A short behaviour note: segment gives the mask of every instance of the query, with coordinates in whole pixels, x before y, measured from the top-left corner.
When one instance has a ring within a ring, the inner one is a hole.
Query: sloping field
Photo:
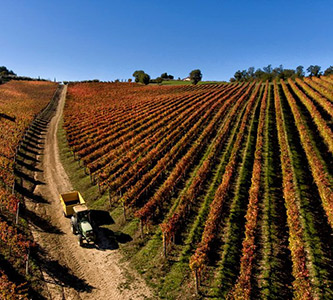
[[[16,223],[18,204],[24,205],[20,196],[16,191],[15,184],[15,176],[14,172],[15,166],[22,158],[22,148],[28,147],[28,140],[33,138],[34,126],[37,127],[38,123],[31,126],[34,119],[39,112],[45,108],[52,98],[57,88],[57,84],[48,82],[18,81],[12,81],[0,86],[0,299],[25,299],[25,294],[29,290],[28,286],[22,284],[26,281],[30,281],[31,277],[25,277],[26,273],[26,265],[29,251],[32,251],[35,245],[32,241],[27,229],[26,225],[21,222],[17,225]]]
[[[193,299],[197,289],[201,297],[224,299],[333,299],[333,190],[333,132],[333,81],[332,76],[276,83],[255,83],[185,86],[143,86],[125,83],[83,83],[69,85],[64,115],[64,127],[70,151],[84,169],[92,184],[97,186],[100,194],[90,197],[90,207],[109,209],[116,223],[109,228],[127,233],[134,239],[122,247],[135,266],[158,291],[159,297],[173,299]]]

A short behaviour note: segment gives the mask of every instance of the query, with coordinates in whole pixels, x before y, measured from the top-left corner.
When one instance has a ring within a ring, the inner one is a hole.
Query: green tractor
[[[78,242],[80,246],[83,246],[85,242],[89,244],[95,244],[96,238],[93,228],[91,224],[90,216],[90,212],[86,205],[82,204],[80,204],[73,207],[73,212],[74,212],[71,218],[71,229],[74,234],[78,234]]]

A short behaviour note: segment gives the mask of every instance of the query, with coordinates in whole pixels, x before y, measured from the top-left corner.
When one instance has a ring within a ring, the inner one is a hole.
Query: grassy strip
[[[315,295],[311,282],[305,238],[304,237],[305,233],[302,224],[299,188],[298,190],[296,174],[294,166],[293,155],[290,145],[294,145],[289,140],[290,135],[288,135],[287,128],[289,124],[286,123],[286,119],[290,114],[286,114],[281,105],[281,97],[285,96],[279,89],[276,82],[274,82],[274,95],[279,144],[280,144],[280,156],[283,178],[283,193],[287,210],[287,220],[289,228],[289,244],[293,265],[293,275],[295,279],[293,282],[294,292],[294,299],[313,299]]]
[[[222,147],[224,141],[230,130],[230,126],[233,122],[241,104],[241,100],[245,98],[243,96],[242,99],[238,99],[235,103],[228,116],[224,118],[223,126],[218,130],[217,129],[217,134],[211,147],[212,151],[206,156],[206,160],[202,162],[197,174],[196,178],[194,178],[190,187],[189,188],[187,193],[182,193],[181,197],[179,201],[180,205],[177,206],[177,210],[161,225],[163,231],[165,243],[167,243],[172,236],[175,236],[185,223],[186,223],[187,217],[191,212],[191,207],[195,204],[196,200],[202,189],[206,181],[207,177],[209,177],[211,169],[216,162],[216,158]]]
[[[156,263],[158,263],[161,259],[161,229],[156,229],[155,233],[151,239],[147,243],[144,248],[142,248],[136,256],[136,261],[140,262],[139,265],[141,269],[153,269]],[[184,279],[184,271],[179,273],[166,283],[172,285],[172,290],[174,293],[176,287],[178,283],[181,283]],[[167,218],[173,212],[177,205],[178,202],[175,198],[173,205],[169,211]],[[224,122],[220,124],[223,120],[222,118],[218,123],[219,128],[217,131],[221,130],[224,126]],[[159,285],[164,284],[164,279],[163,281],[164,276],[155,276],[153,277],[160,277],[161,279]],[[208,149],[207,148],[203,151],[205,154],[201,162],[203,162],[206,155],[208,155]],[[193,177],[193,173],[195,174],[195,170],[191,174],[190,178]],[[148,255],[150,258],[150,260],[147,260]],[[170,287],[168,286],[167,290],[170,290]],[[221,118],[217,118],[218,121]],[[211,143],[207,144],[211,146]],[[198,167],[195,169],[198,170]],[[180,287],[178,284],[178,288]]]
[[[291,273],[291,261],[287,238],[288,232],[286,221],[286,210],[283,202],[281,168],[279,156],[279,147],[275,117],[274,96],[272,89],[270,87],[267,107],[267,111],[265,123],[263,175],[263,199],[261,211],[259,247],[260,255],[257,262],[258,267],[256,271],[256,285],[253,291],[256,295],[260,294],[260,299],[278,299],[283,300],[292,298],[292,294],[289,283],[293,281]]]
[[[233,196],[230,208],[230,211],[222,239],[224,242],[221,258],[221,260],[218,265],[216,281],[217,289],[217,297],[226,298],[236,281],[240,268],[240,259],[242,248],[242,241],[244,237],[244,228],[247,203],[249,195],[249,190],[251,183],[251,177],[254,159],[254,154],[255,150],[259,111],[260,106],[259,103],[263,93],[263,89],[261,86],[261,90],[248,120],[247,131],[243,133],[243,144],[239,152],[240,163],[235,174],[240,174],[235,176],[235,186],[232,192]]]
[[[249,190],[249,201],[245,218],[246,219],[245,230],[245,237],[242,244],[243,248],[242,251],[242,255],[240,263],[240,273],[238,277],[236,285],[234,286],[233,297],[236,298],[250,299],[252,287],[251,280],[253,273],[253,264],[256,253],[257,246],[255,241],[257,229],[259,208],[259,200],[261,200],[260,189],[261,191],[261,177],[263,161],[263,145],[266,110],[267,106],[268,82],[266,82],[264,94],[261,101],[258,127],[255,147],[253,168],[251,180],[251,186]]]
[[[203,155],[193,171],[190,175],[189,178],[186,183],[180,194],[174,202],[173,206],[171,208],[168,213],[168,216],[164,219],[168,219],[177,209],[182,200],[187,194],[189,189],[193,184],[194,181],[198,175],[198,173],[203,164],[211,153],[211,152],[218,137],[218,135],[217,134],[209,144],[208,148],[204,151],[204,155]],[[219,127],[216,131],[217,133],[221,132],[225,124],[225,119],[229,117],[228,113],[224,118],[219,125]]]
[[[190,229],[185,239],[184,246],[181,247],[178,259],[172,266],[166,276],[160,294],[163,297],[171,298],[176,296],[180,290],[189,292],[189,289],[183,285],[184,275],[185,273],[187,280],[190,276],[190,269],[188,263],[191,256],[196,246],[200,241],[201,236],[204,229],[204,224],[209,212],[209,204],[213,201],[215,193],[219,185],[229,159],[235,140],[240,125],[240,121],[244,113],[247,102],[245,102],[236,119],[231,127],[232,129],[226,142],[220,158],[215,168],[212,172],[214,176],[202,201],[198,200],[201,204],[201,205],[193,223],[187,225]],[[193,297],[192,293],[190,297]]]
[[[245,110],[247,102],[246,102],[236,120],[232,128],[230,136],[217,168],[214,173],[216,173],[212,181],[204,198],[203,202],[201,206],[198,214],[188,236],[185,241],[185,247],[182,252],[180,260],[184,262],[188,262],[191,254],[196,246],[199,242],[204,228],[205,220],[207,218],[209,211],[209,206],[213,199],[217,189],[220,183],[233,148],[234,143],[236,138],[237,132],[239,130],[240,122]]]
[[[301,222],[304,229],[304,237],[307,250],[308,262],[308,266],[312,279],[312,283],[317,294],[326,299],[332,294],[332,290],[328,286],[332,284],[329,273],[325,255],[318,230],[322,230],[322,226],[316,228],[316,224],[320,218],[313,209],[313,204],[314,198],[318,199],[318,196],[310,196],[318,192],[313,190],[313,187],[309,186],[308,182],[313,180],[309,174],[311,170],[316,183],[318,187],[319,193],[322,199],[325,189],[330,189],[328,173],[322,171],[321,158],[316,156],[315,146],[311,140],[309,129],[303,120],[303,116],[298,109],[296,102],[290,93],[286,85],[282,80],[282,86],[291,110],[292,114],[288,113],[288,115],[293,115],[296,129],[298,131],[300,140],[297,143],[294,138],[290,144],[293,155],[294,170],[296,171],[297,183],[296,188],[301,200],[300,206]],[[303,160],[306,156],[309,161],[304,163],[300,161],[300,152],[303,154]],[[292,138],[292,133],[295,130],[290,130],[289,137]],[[320,180],[316,179],[316,175],[320,177]],[[305,152],[301,152],[302,146]],[[319,185],[324,185],[327,183],[323,188]],[[323,204],[324,208],[328,208]],[[326,174],[324,177],[322,173]],[[300,145],[297,147],[294,145]]]
[[[228,192],[230,188],[234,172],[236,169],[238,155],[238,151],[242,144],[244,135],[244,131],[246,131],[248,119],[251,115],[252,109],[256,101],[260,88],[259,84],[255,89],[251,96],[241,123],[240,131],[238,132],[234,148],[232,151],[231,156],[222,179],[222,182],[218,188],[214,197],[214,199],[210,206],[210,211],[205,224],[205,228],[200,242],[195,252],[191,257],[189,265],[195,277],[196,291],[199,288],[201,279],[202,272],[209,261],[209,255],[214,247],[214,243],[218,241],[220,223],[224,206],[227,199]]]

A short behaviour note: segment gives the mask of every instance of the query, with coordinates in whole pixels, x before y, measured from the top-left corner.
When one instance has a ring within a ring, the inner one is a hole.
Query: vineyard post
[[[30,247],[29,245],[26,261],[26,275],[30,274],[29,273],[29,265],[30,251]]]
[[[20,203],[19,201],[17,205],[16,218],[16,226],[18,224],[19,220],[19,213],[20,207]]]
[[[15,154],[13,161],[13,175],[14,181],[12,187],[12,191],[11,191],[14,196],[15,190],[15,166],[17,158],[17,148]]]
[[[12,186],[12,193],[14,196],[15,192],[15,181],[16,183],[15,178]]]
[[[199,283],[200,285],[199,280],[198,270],[196,267],[194,272],[195,274],[195,285],[196,293],[198,296],[199,292]]]

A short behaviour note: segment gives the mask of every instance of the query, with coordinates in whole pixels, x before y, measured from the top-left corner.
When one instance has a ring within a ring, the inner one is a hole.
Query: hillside
[[[58,84],[47,82],[22,81],[18,82],[13,81],[0,86],[0,201],[0,226],[1,230],[0,241],[0,299],[25,299],[26,293],[34,297],[38,288],[35,284],[36,274],[29,274],[29,264],[32,270],[36,265],[35,257],[29,257],[36,247],[26,222],[26,215],[23,219],[24,206],[23,191],[27,188],[22,185],[22,180],[17,180],[28,160],[29,167],[33,168],[33,163],[27,154],[29,148],[34,147],[34,129],[43,125],[35,121],[37,115],[42,111],[47,111],[48,105],[55,93]]]
[[[121,299],[332,299],[333,217],[332,171],[333,129],[333,77],[323,76],[276,82],[258,82],[222,84],[162,86],[145,86],[132,83],[77,83],[66,86],[48,82],[10,82],[0,86],[0,164],[0,225],[2,232],[0,239],[1,288],[0,296],[10,299],[101,299],[107,297]],[[92,212],[97,239],[93,247],[80,247],[70,229],[70,222],[63,215],[59,194],[73,189],[80,190]]]
[[[331,76],[277,83],[251,83],[190,86],[141,86],[123,83],[96,83],[74,84],[69,86],[64,114],[64,129],[59,132],[63,163],[74,186],[82,190],[91,207],[110,211],[115,224],[106,226],[116,234],[127,234],[132,240],[120,245],[125,255],[159,293],[159,297],[173,299],[194,297],[196,286],[202,298],[255,298],[294,299],[332,298],[332,233],[333,217],[332,174],[333,80]]]

